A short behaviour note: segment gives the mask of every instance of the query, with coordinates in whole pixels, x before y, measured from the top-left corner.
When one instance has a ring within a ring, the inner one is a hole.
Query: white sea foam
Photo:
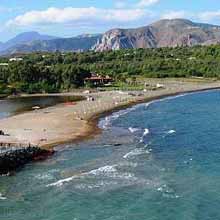
[[[139,141],[139,143],[143,143],[144,141],[143,137],[141,137]]]
[[[150,130],[146,128],[144,131],[143,136],[145,136],[149,134],[150,132]]]
[[[140,138],[139,143],[143,143],[144,141],[144,137],[148,135],[149,133],[150,135],[150,130],[146,128],[146,130],[145,128],[143,134]]]
[[[157,188],[157,191],[162,192],[168,192],[168,186],[165,184],[161,185],[161,186]],[[170,190],[169,189],[169,191],[170,191]]]
[[[111,125],[113,121],[124,115],[128,114],[130,112],[135,110],[138,106],[133,106],[133,107],[123,110],[121,110],[112,114],[112,115],[105,117],[105,119],[101,120],[99,123],[99,127],[103,128],[101,129],[106,129]]]
[[[112,121],[118,118],[123,115],[127,114],[132,111],[137,109],[138,107],[143,106],[148,107],[152,104],[154,103],[161,102],[168,100],[176,99],[180,97],[184,97],[184,96],[197,93],[201,93],[201,91],[197,92],[187,93],[185,93],[174,96],[171,96],[159,99],[158,100],[154,100],[150,102],[142,104],[138,104],[132,107],[125,110],[121,110],[117,112],[112,114],[112,115],[107,117],[99,122],[99,126],[104,129],[106,129],[110,126]]]
[[[98,176],[106,177],[116,179],[126,180],[133,179],[137,180],[136,179],[133,173],[123,172],[125,173],[118,172],[117,168],[115,168],[119,165],[115,165],[111,166],[107,166],[101,167],[97,169],[91,171],[87,173],[87,175]]]
[[[132,133],[134,133],[140,130],[139,128],[135,128],[129,127],[128,130]]]
[[[122,167],[136,168],[138,165],[138,163],[136,163],[128,161],[122,160],[123,161],[119,163],[119,166]]]
[[[130,186],[136,184],[149,184],[148,181],[144,180],[145,179],[140,179],[134,176],[134,174],[130,173],[123,173],[121,174],[115,175],[115,177],[110,179],[98,180],[95,181],[95,183],[83,183],[77,184],[74,186],[76,189],[83,190],[96,190],[96,189],[100,190],[100,188],[103,190],[110,190],[127,186]]]
[[[183,97],[189,94],[190,93],[184,93],[179,95],[173,96],[171,96],[155,100],[149,102],[145,104],[145,107],[148,107],[152,104],[165,101],[175,99],[181,97]],[[143,104],[139,104],[138,106],[142,105]]]
[[[6,200],[8,198],[4,197],[0,192],[0,200]]]
[[[186,164],[190,164],[193,160],[193,158],[188,159],[190,160],[184,160],[183,163]]]
[[[163,197],[167,198],[176,199],[180,198],[180,196],[174,193],[173,194],[167,193],[163,193]]]
[[[114,166],[107,166],[101,167],[97,169],[92,170],[86,174],[97,175],[103,174],[101,175],[111,174],[117,172],[116,165],[112,165]]]
[[[107,129],[111,123],[111,121],[110,117],[105,117],[105,119],[100,121],[99,126],[103,129]]]
[[[99,177],[103,178],[102,177],[119,180],[121,181],[125,180],[129,180],[136,181],[137,179],[134,175],[133,173],[123,172],[124,173],[118,172],[117,167],[119,165],[113,165],[111,166],[104,166],[81,174],[72,176],[68,178],[62,179],[55,182],[47,185],[47,187],[53,186],[57,186],[58,187],[62,186],[66,183],[70,182],[76,179],[79,179],[87,177],[95,177],[95,178]],[[95,187],[94,185],[94,188],[96,188],[99,186]],[[108,179],[107,182],[109,181]]]
[[[47,173],[42,173],[44,174],[39,174],[35,176],[35,178],[41,180],[45,180],[45,179],[49,180],[53,179],[53,176],[51,174]]]
[[[157,188],[157,191],[162,193],[162,196],[168,198],[173,198],[171,199],[175,198],[179,198],[180,196],[176,194],[174,190],[166,185],[167,184],[163,184],[163,185]]]
[[[122,157],[125,159],[129,159],[133,157],[138,156],[145,154],[149,154],[150,153],[147,149],[141,148],[135,148],[135,149],[129,152]]]
[[[83,177],[91,175],[95,176],[97,175],[110,176],[114,176],[113,174],[118,171],[115,169],[116,165],[112,165],[114,166],[107,166],[101,167],[97,169],[91,170],[91,171],[76,175],[74,175],[68,178],[62,179],[53,183],[47,185],[47,187],[52,186],[61,186],[65,184],[66,183],[73,181],[74,179],[78,179]]]
[[[177,132],[175,130],[171,130],[166,133],[168,134],[173,134]]]
[[[47,187],[52,186],[62,186],[62,185],[71,181],[76,178],[76,176],[72,176],[72,177],[67,178],[59,180],[59,181],[52,183],[47,185]]]
[[[111,186],[112,187],[113,185],[117,185],[119,183],[116,181],[105,181],[101,180],[103,181],[98,181],[97,183],[91,184],[92,183],[88,184],[84,183],[78,184],[75,185],[75,188],[80,190],[89,189],[87,190],[96,189],[103,187]]]
[[[149,107],[153,102],[148,102],[150,103],[145,104],[145,107]]]

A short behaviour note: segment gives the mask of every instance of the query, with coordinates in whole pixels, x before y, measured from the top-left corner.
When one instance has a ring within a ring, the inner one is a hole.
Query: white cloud
[[[140,0],[140,2],[136,5],[139,7],[147,7],[154,4],[158,3],[160,0]]]
[[[87,22],[91,23],[103,21],[101,22],[114,22],[123,23],[137,21],[141,19],[150,15],[150,13],[143,9],[104,9],[92,7],[86,8],[75,8],[69,7],[67,8],[49,8],[43,11],[29,11],[22,15],[16,17],[12,19],[7,22],[7,26],[15,25],[16,26],[30,26],[34,25],[53,24],[65,24],[77,22]]]
[[[186,18],[188,17],[189,19],[189,15],[186,11],[180,10],[182,11],[170,11],[166,12],[163,14],[161,16],[162,19],[171,19],[182,18]]]
[[[216,19],[220,19],[220,10],[216,11],[210,11],[202,12],[198,14],[198,18],[203,21],[207,21],[205,22],[211,21]]]
[[[161,17],[163,19],[168,19],[183,18],[197,20],[201,22],[209,22],[216,21],[220,19],[220,10],[214,11],[203,11],[195,13],[196,12],[192,12],[181,10],[179,11],[168,11],[162,14]]]

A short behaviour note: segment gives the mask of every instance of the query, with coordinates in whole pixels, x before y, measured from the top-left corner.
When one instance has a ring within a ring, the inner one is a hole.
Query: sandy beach
[[[93,97],[93,101],[84,100],[76,103],[61,104],[51,107],[21,114],[0,120],[0,128],[6,135],[0,135],[0,144],[5,145],[26,146],[30,144],[31,145],[47,148],[53,147],[57,144],[80,140],[84,138],[92,137],[100,132],[99,128],[97,126],[97,120],[101,115],[109,113],[112,111],[142,102],[145,102],[167,96],[175,95],[181,93],[199,91],[220,88],[220,83],[215,81],[216,82],[197,82],[170,80],[165,80],[163,81],[157,80],[151,83],[159,83],[163,84],[164,88],[161,88],[154,91],[148,90],[140,92],[131,92],[113,91],[99,92],[88,94],[81,92],[77,92],[59,95],[69,95],[88,96]]]

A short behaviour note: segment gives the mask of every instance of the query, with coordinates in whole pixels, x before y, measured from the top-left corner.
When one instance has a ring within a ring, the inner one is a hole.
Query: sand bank
[[[9,144],[19,146],[36,145],[40,147],[52,147],[57,144],[79,140],[86,137],[91,137],[99,132],[96,121],[98,117],[103,114],[118,109],[141,102],[144,102],[166,96],[175,95],[181,93],[212,89],[216,89],[220,87],[220,82],[211,82],[207,83],[203,82],[187,82],[171,80],[161,82],[165,87],[155,91],[133,92],[122,92],[118,91],[93,93],[88,95],[93,97],[95,101],[89,101],[85,100],[78,102],[75,104],[60,104],[56,106],[47,108],[18,115],[8,118],[0,120],[0,130],[3,130],[9,136],[0,136],[0,144],[7,145]],[[69,93],[65,95],[74,95],[85,96],[85,94],[81,92],[77,92],[75,93]]]

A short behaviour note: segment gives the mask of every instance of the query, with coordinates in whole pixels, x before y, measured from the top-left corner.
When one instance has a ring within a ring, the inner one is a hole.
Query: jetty
[[[18,148],[17,146],[11,146],[13,147],[1,148],[0,153],[0,175],[7,175],[28,163],[31,161],[44,159],[52,155],[55,152],[52,150],[47,150],[32,146],[26,147],[22,147]]]

